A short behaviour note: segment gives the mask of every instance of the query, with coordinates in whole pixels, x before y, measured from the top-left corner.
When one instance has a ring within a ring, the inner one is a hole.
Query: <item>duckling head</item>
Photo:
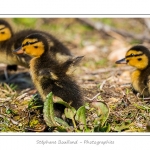
[[[12,34],[12,29],[8,22],[4,21],[5,20],[0,20],[0,42],[10,39],[13,33]]]
[[[26,54],[32,57],[40,57],[45,53],[48,51],[48,42],[46,38],[41,34],[37,33],[33,33],[35,34],[31,34],[26,37],[23,41],[21,47],[20,47],[13,51],[16,54]]]
[[[124,58],[120,60],[116,61],[116,64],[127,64],[136,68],[140,70],[143,70],[147,68],[148,66],[149,68],[150,62],[150,53],[149,48],[148,50],[145,46],[139,45],[138,45],[131,47],[126,53],[125,58]]]

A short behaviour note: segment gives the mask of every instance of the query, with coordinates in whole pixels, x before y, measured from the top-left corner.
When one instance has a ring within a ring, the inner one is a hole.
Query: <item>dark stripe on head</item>
[[[150,52],[148,48],[142,45],[138,45],[131,47],[129,50],[141,51],[142,52],[145,54],[150,55]]]
[[[26,42],[26,43],[21,46],[23,47],[29,45],[30,45],[40,42],[38,40],[34,42]]]
[[[142,53],[140,54],[132,54],[128,56],[126,56],[126,58],[135,57],[142,56],[144,54]]]
[[[38,33],[34,33],[29,35],[25,38],[28,39],[26,38],[33,39],[35,38],[38,39],[38,41],[42,41],[44,37],[42,34]]]
[[[49,45],[48,47],[48,42],[45,36],[40,33],[34,33],[29,35],[24,39],[37,39],[37,41],[33,42],[29,43],[31,42],[27,43],[26,42],[23,46],[30,44],[33,44],[41,41],[43,44],[45,48],[45,50],[48,50],[49,48],[48,49]]]

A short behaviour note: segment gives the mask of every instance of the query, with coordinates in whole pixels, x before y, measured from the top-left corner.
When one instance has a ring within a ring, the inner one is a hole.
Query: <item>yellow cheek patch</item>
[[[147,56],[140,51],[130,50],[129,50],[126,55],[126,60],[128,65],[135,67],[138,69],[142,70],[146,68],[148,65],[149,61]]]
[[[3,28],[5,29],[0,30],[0,41],[4,41],[10,39],[12,35],[10,30],[8,29],[10,28]],[[4,27],[5,26],[0,26],[0,29]]]
[[[42,42],[41,41],[36,43],[33,43],[37,41],[37,39],[26,39],[24,40],[22,45],[24,45],[23,48],[24,52],[28,55],[32,56],[33,57],[40,57],[44,52],[44,46]],[[26,44],[27,42],[31,44]]]

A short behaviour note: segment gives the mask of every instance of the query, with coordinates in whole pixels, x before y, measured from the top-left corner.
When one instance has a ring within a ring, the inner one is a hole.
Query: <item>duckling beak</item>
[[[20,47],[14,50],[13,51],[14,54],[23,54],[24,52],[22,47]]]
[[[127,64],[126,59],[124,58],[115,62],[117,64]]]

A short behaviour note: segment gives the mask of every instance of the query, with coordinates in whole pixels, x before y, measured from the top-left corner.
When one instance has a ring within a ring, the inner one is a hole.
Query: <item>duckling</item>
[[[0,39],[1,43],[3,41],[5,41],[11,38],[13,34],[12,28],[11,27],[9,23],[4,20],[0,20]]]
[[[138,92],[141,96],[148,97],[150,96],[150,53],[149,49],[142,45],[138,45],[131,47],[126,53],[126,57],[120,60],[116,61],[116,64],[127,64],[136,68],[132,73],[131,76],[131,80],[133,88],[133,91],[136,95]]]
[[[9,23],[4,20],[0,20],[0,49],[4,48],[3,47],[7,42],[5,41],[7,41],[13,36],[13,32],[11,27]],[[1,57],[0,62],[4,63],[8,61],[4,58],[6,58],[6,54],[1,51],[3,50],[0,50],[0,59]],[[17,66],[15,65],[7,65],[6,71],[7,70],[12,70],[16,71],[17,70]]]
[[[54,95],[61,98],[65,101],[72,104],[70,105],[76,108],[78,108],[83,104],[81,91],[80,88],[75,81],[70,73],[69,69],[73,66],[76,66],[81,59],[82,59],[82,55],[81,57],[70,57],[66,59],[66,61],[61,62],[56,59],[53,57],[52,52],[54,51],[54,47],[55,43],[52,39],[47,39],[45,35],[37,33],[33,34],[31,34],[24,39],[22,43],[22,46],[15,50],[14,51],[15,54],[21,54],[23,53],[28,55],[32,57],[30,61],[30,73],[34,84],[42,98],[44,102],[48,93],[53,92]]]
[[[50,39],[50,41],[53,41],[53,46],[51,46],[51,53],[56,60],[62,61],[66,59],[66,57],[72,56],[72,55],[69,49],[56,39],[55,37],[48,33],[43,31],[30,29],[22,30],[14,34],[13,33],[11,26],[6,21],[2,20],[0,20],[0,62],[3,63],[10,65],[6,68],[17,70],[17,65],[23,66],[24,67],[29,68],[29,62],[31,58],[30,56],[24,55],[18,56],[13,54],[12,51],[12,50],[17,48],[20,47],[22,42],[27,35],[34,33],[40,33],[44,35],[47,39]],[[11,66],[13,67],[14,65],[14,68],[11,68]],[[16,65],[16,69],[15,67]]]

